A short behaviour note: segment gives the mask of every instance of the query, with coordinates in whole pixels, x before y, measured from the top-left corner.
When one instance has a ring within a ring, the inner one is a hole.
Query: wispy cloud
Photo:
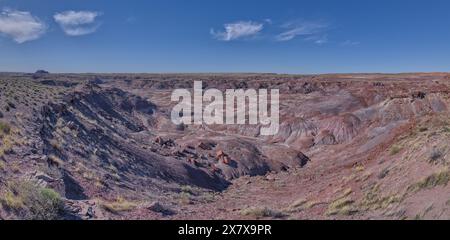
[[[94,32],[99,28],[100,24],[96,22],[96,18],[101,15],[101,13],[92,11],[67,11],[63,12],[54,14],[54,19],[61,27],[66,34],[70,36],[79,36],[89,34]]]
[[[325,32],[328,27],[328,24],[321,22],[317,22],[295,21],[294,21],[283,24],[281,27],[286,30],[278,35],[274,38],[278,41],[289,41],[294,39],[297,37],[302,37],[306,40],[311,40],[318,44],[322,44],[326,42],[327,38]]]
[[[20,11],[8,9],[3,9],[0,13],[0,34],[8,36],[18,43],[22,43],[40,38],[46,31],[47,28],[44,22],[43,22],[29,12],[24,11]]]
[[[312,35],[308,37],[307,36],[304,40],[306,41],[310,41],[315,43],[316,44],[321,45],[327,43],[328,43],[328,35],[324,34],[325,35]]]
[[[211,29],[211,33],[216,39],[224,41],[230,41],[239,39],[252,37],[256,35],[262,31],[264,27],[264,24],[262,23],[250,21],[240,21],[238,22],[225,24],[224,27],[224,31],[219,31],[217,32],[213,29]]]
[[[137,18],[133,16],[130,16],[126,18],[125,21],[127,23],[131,23],[129,24],[134,23],[137,21]]]
[[[355,46],[360,44],[360,42],[356,41],[347,40],[343,42],[342,41],[341,46]]]

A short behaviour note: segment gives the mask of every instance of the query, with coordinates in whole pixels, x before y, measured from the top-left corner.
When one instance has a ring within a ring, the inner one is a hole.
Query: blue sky
[[[257,72],[302,73],[395,72],[450,71],[450,2],[442,0],[421,1],[415,0],[379,0],[375,1],[339,0],[292,1],[238,0],[154,0],[150,1],[66,0],[0,0],[0,71],[21,71],[32,72],[39,68],[55,72]]]

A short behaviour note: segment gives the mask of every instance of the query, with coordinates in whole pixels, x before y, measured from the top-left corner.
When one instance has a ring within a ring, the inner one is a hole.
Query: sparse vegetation
[[[299,199],[293,202],[288,208],[289,211],[297,211],[302,210],[305,204],[309,202],[305,199],[301,198],[302,199]]]
[[[329,205],[327,210],[326,213],[328,215],[350,215],[358,211],[352,207],[352,203],[353,205],[354,201],[347,197],[344,198],[338,199],[334,201]]]
[[[1,145],[0,143],[0,157],[6,154],[10,154],[13,153],[12,146],[13,148],[14,143],[11,139],[11,137],[9,136],[3,136],[2,138],[0,134]]]
[[[392,156],[396,155],[401,152],[402,148],[399,146],[395,145],[391,147],[390,154]]]
[[[433,188],[437,186],[445,186],[449,183],[450,179],[450,172],[448,169],[444,169],[440,171],[429,176],[425,178],[419,182],[410,186],[409,189],[411,191],[418,191],[424,189],[428,189]]]
[[[287,216],[284,213],[270,209],[266,207],[255,207],[251,208],[245,209],[241,211],[241,214],[245,216],[248,216],[256,218],[264,218],[268,217],[277,218],[281,218]]]
[[[352,206],[354,202],[355,201],[350,198],[350,196],[353,192],[351,188],[347,189],[338,197],[332,202],[328,205],[328,207],[326,211],[326,215],[351,215],[357,212],[358,212],[358,210]]]
[[[60,151],[62,150],[62,147],[60,141],[56,140],[57,139],[53,139],[50,141],[50,145],[54,148],[53,149]]]
[[[19,182],[12,182],[8,184],[9,188],[2,196],[1,201],[4,208],[19,212],[23,212],[24,218],[38,220],[51,220],[58,219],[61,215],[63,207],[63,203],[59,194],[51,189],[39,187],[30,182],[21,181]]]
[[[195,192],[193,188],[191,186],[187,185],[183,185],[180,189],[182,193],[195,194]]]
[[[64,165],[64,161],[60,158],[58,156],[51,154],[53,155],[48,156],[48,160],[50,164],[60,167]]]
[[[310,201],[308,202],[304,205],[305,210],[306,209],[310,209],[321,204],[323,204],[322,202],[316,201]]]
[[[448,126],[444,126],[443,129],[444,132],[449,133],[450,133],[450,127]]]
[[[6,135],[10,134],[11,128],[9,124],[4,122],[0,122],[0,137],[4,135]]]
[[[137,207],[137,203],[129,201],[121,197],[118,197],[115,201],[111,202],[107,202],[105,201],[101,202],[101,207],[107,211],[112,213],[117,214],[121,212],[131,211]]]
[[[382,179],[386,177],[389,173],[390,172],[389,168],[384,168],[378,175],[378,179]]]
[[[185,205],[191,204],[193,203],[192,199],[192,195],[188,192],[181,192],[181,194],[180,192],[178,196],[179,202],[180,204]]]
[[[439,160],[444,156],[444,154],[442,150],[437,148],[433,148],[430,153],[429,162],[431,163],[435,163]]]
[[[429,130],[428,127],[420,127],[419,130],[419,132],[425,132]]]
[[[362,211],[363,210],[371,210],[384,209],[390,205],[396,203],[398,203],[402,201],[404,197],[405,196],[399,193],[395,194],[392,194],[382,195],[380,190],[381,186],[380,184],[375,184],[365,193],[363,198],[359,205]]]
[[[4,171],[5,169],[5,162],[3,162],[0,158],[0,171]]]

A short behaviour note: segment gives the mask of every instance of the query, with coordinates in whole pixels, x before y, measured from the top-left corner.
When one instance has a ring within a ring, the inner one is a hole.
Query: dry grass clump
[[[11,127],[8,123],[2,122],[0,122],[0,137],[2,137],[6,135],[9,135],[11,131]]]
[[[241,211],[241,215],[256,218],[263,218],[268,217],[277,218],[281,218],[286,216],[287,215],[283,213],[275,210],[270,209],[266,207],[250,207],[252,208],[248,208]]]
[[[359,211],[357,209],[353,207],[354,200],[351,199],[350,196],[353,192],[351,188],[345,190],[342,194],[329,204],[325,214],[330,216],[331,215],[351,215],[357,212]]]
[[[446,168],[434,173],[418,182],[412,185],[408,188],[411,191],[418,191],[424,189],[429,189],[433,188],[437,186],[446,186],[450,181],[450,171]]]
[[[375,184],[365,193],[360,205],[361,210],[366,210],[364,211],[371,210],[384,209],[386,208],[392,204],[402,202],[404,198],[404,194],[392,194],[382,195],[381,192],[380,188],[380,184]]]
[[[127,200],[122,197],[118,197],[115,201],[109,202],[104,201],[100,204],[102,208],[109,212],[116,214],[118,214],[121,212],[125,212],[130,211],[136,209],[136,208],[138,205],[137,203],[133,202]]]

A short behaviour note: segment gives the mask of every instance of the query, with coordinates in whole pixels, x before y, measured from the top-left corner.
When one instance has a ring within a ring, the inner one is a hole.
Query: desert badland
[[[448,219],[450,215],[450,179],[448,142],[450,135],[450,73],[298,75],[264,74],[51,74],[41,71],[34,74],[16,73],[0,73],[0,218],[5,219]],[[195,80],[203,81],[204,88],[231,89],[280,89],[280,129],[274,137],[260,135],[260,125],[175,125],[170,120],[171,109],[176,103],[169,99],[174,88],[192,89]]]

